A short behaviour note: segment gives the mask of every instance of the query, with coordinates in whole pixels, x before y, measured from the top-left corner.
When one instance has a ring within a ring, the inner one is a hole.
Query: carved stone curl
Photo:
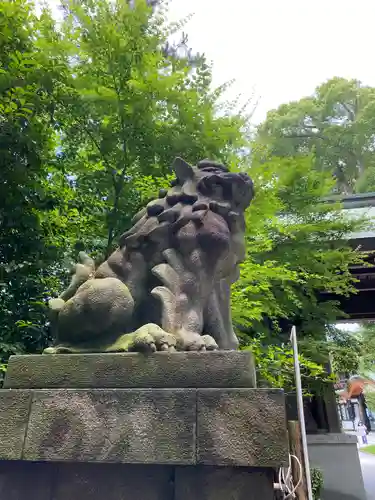
[[[132,228],[120,237],[119,246],[108,259],[95,270],[93,262],[84,252],[80,254],[75,274],[69,287],[58,299],[51,299],[50,305],[57,337],[55,346],[46,349],[45,353],[104,352],[236,349],[238,342],[231,323],[230,302],[230,286],[238,277],[240,263],[245,257],[244,231],[245,227],[244,213],[254,195],[252,181],[246,174],[229,172],[223,165],[205,159],[194,168],[178,157],[173,166],[176,177],[168,191],[161,190],[158,198],[150,203],[134,217]]]

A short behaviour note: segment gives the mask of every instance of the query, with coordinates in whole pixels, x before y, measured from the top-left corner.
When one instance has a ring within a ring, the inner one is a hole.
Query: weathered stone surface
[[[174,500],[274,500],[272,470],[251,469],[247,468],[196,466],[198,467],[182,467],[176,468],[175,483],[175,495]]]
[[[101,390],[36,390],[34,393],[24,450],[23,459],[35,461],[63,461],[108,462],[158,464],[195,464],[195,442],[196,398],[194,390],[161,389],[147,390],[123,390],[119,389]]]
[[[199,464],[263,467],[279,467],[288,464],[288,444],[286,431],[285,407],[283,390],[251,389],[203,389],[198,391],[197,412],[197,460]]]
[[[14,460],[21,459],[22,452],[29,414],[31,399],[31,392],[22,390],[13,390],[9,391],[0,391],[0,460]]]
[[[53,500],[52,487],[54,476],[54,464],[22,462],[10,461],[6,462],[0,461],[0,496],[1,500]]]
[[[278,467],[287,463],[288,451],[287,445],[284,398],[281,390],[245,389],[74,389],[22,390],[5,389],[0,391],[2,403],[0,434],[0,456],[6,459],[21,459],[35,461],[108,462],[134,464],[219,465],[263,467]]]
[[[272,470],[227,467],[221,468],[206,466],[186,466],[182,467],[150,465],[63,463],[4,462],[0,462],[0,498],[5,500],[178,500],[273,500],[272,480]]]
[[[111,462],[135,464],[220,465],[264,467],[278,467],[288,462],[284,398],[282,391],[257,389],[78,389],[20,390],[6,389],[0,391],[2,403],[0,434],[0,456],[6,459],[21,459],[35,461]]]
[[[253,356],[248,352],[221,351],[217,352],[183,352],[171,353],[163,352],[147,355],[136,353],[112,354],[34,355],[11,356],[6,376],[4,387],[9,388],[36,388],[40,389],[57,388],[152,388],[173,387],[179,388],[212,387],[255,387],[256,383]]]
[[[317,467],[323,472],[324,478],[324,482],[321,494],[322,500],[363,500],[367,499],[370,500],[372,496],[366,496],[363,478],[363,471],[361,468],[357,445],[357,436],[343,433],[329,433],[317,435],[307,435],[307,441],[309,457],[311,467]],[[343,471],[349,471],[344,474]]]
[[[150,466],[115,464],[59,464],[58,482],[56,486],[54,500],[169,500],[173,500],[174,483],[169,480],[173,475],[173,468],[169,466]]]
[[[96,270],[92,258],[80,251],[70,285],[59,297],[50,301],[51,325],[56,335],[55,345],[47,348],[44,353],[55,354],[98,352],[161,351],[191,351],[238,348],[238,341],[232,325],[230,305],[230,287],[239,276],[239,264],[246,258],[245,231],[245,212],[254,195],[253,183],[246,173],[232,172],[222,164],[205,159],[193,167],[177,157],[172,166],[176,176],[168,190],[159,190],[159,196],[138,213],[133,220],[134,225],[120,237],[117,248]]]

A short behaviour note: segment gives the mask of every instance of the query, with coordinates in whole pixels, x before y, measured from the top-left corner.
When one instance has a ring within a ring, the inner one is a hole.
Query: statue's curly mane
[[[244,211],[250,203],[254,194],[252,180],[244,173],[230,173],[225,166],[214,162],[205,160],[199,163],[195,169],[181,160],[174,165],[177,176],[172,182],[169,190],[163,189],[159,191],[159,197],[152,201],[133,218],[133,227],[120,237],[120,247],[137,248],[148,241],[168,243],[169,238],[176,234],[182,227],[192,221],[197,228],[202,225],[209,211],[213,212],[221,216],[227,224],[231,232],[235,232],[238,227],[244,229]]]

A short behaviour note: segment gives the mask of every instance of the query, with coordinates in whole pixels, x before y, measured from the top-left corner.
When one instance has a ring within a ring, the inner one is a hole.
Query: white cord
[[[289,455],[289,466],[287,469],[283,468],[279,468],[279,482],[277,486],[284,494],[284,500],[296,498],[295,492],[300,485],[302,480],[302,465],[299,459],[294,455]],[[292,457],[298,464],[299,468],[299,478],[297,484],[293,486],[293,480],[296,480],[292,476],[292,470],[291,461]]]

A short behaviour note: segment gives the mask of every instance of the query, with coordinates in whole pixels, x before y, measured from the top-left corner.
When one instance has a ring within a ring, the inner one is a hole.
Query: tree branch
[[[112,61],[109,52],[108,54],[108,63],[113,83],[113,87],[116,93],[117,101],[118,113],[121,125],[123,153],[122,157],[123,165],[120,174],[116,175],[117,173],[111,172],[113,188],[114,188],[114,201],[112,209],[110,213],[108,224],[108,232],[106,254],[106,258],[109,256],[115,235],[115,224],[116,218],[119,208],[120,200],[125,181],[125,177],[127,166],[127,149],[125,120],[124,119],[121,107],[121,96],[120,89],[116,81],[115,73],[112,66]],[[120,167],[119,161],[117,167]]]
[[[290,139],[297,138],[308,138],[306,139],[313,138],[318,138],[324,140],[326,140],[327,139],[323,136],[319,134],[291,134],[289,135],[284,135],[284,138],[292,138]]]
[[[112,171],[112,182],[114,190],[114,201],[112,209],[109,216],[108,227],[107,245],[105,258],[107,259],[111,251],[111,249],[115,235],[115,222],[116,216],[119,210],[119,206],[121,194],[124,186],[124,178],[126,170],[126,166],[125,164],[121,172],[117,177]]]
[[[340,103],[347,112],[349,116],[349,117],[354,123],[355,119],[355,115],[353,111],[349,108],[348,107],[345,103],[341,102]]]

